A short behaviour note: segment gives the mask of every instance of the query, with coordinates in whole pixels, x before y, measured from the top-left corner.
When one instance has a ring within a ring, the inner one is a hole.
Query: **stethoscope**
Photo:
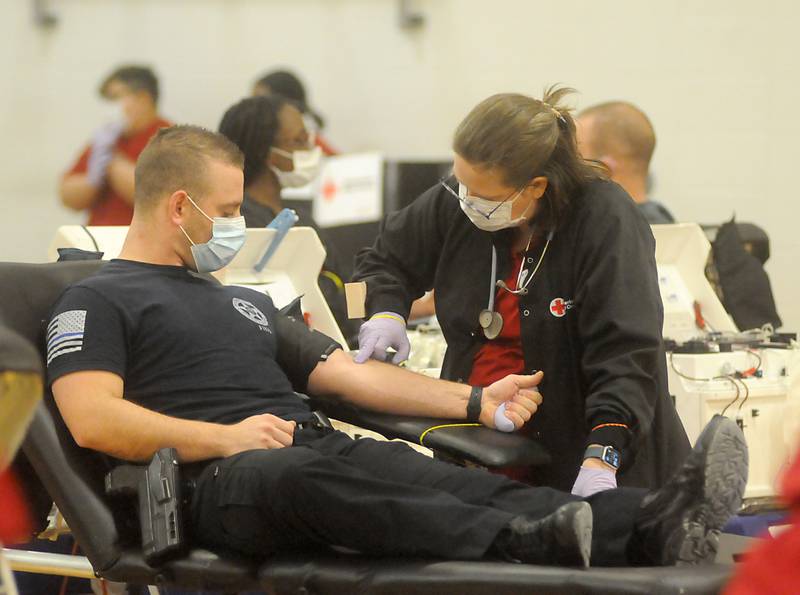
[[[514,295],[527,295],[528,287],[541,265],[553,237],[552,229],[547,235],[546,242],[539,259],[530,275],[527,268],[520,266],[517,278],[516,289],[509,288],[503,279],[497,280],[497,251],[493,244],[492,251],[492,264],[489,297],[487,308],[481,311],[478,318],[479,324],[486,338],[490,340],[496,339],[502,331],[504,322],[501,314],[494,310],[496,289],[498,287]],[[528,252],[533,236],[532,232],[525,249],[525,255]]]

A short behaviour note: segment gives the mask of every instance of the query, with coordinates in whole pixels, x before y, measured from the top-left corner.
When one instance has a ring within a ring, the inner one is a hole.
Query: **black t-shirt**
[[[265,227],[274,220],[277,214],[270,206],[260,203],[246,195],[240,209],[241,214],[245,219],[247,228],[261,228]]]
[[[101,370],[117,373],[124,381],[124,398],[152,410],[175,417],[221,423],[235,423],[253,414],[270,413],[288,420],[304,421],[310,417],[309,409],[295,392],[305,392],[309,375],[323,356],[339,346],[333,340],[278,312],[269,297],[251,289],[224,285],[192,275],[185,267],[157,265],[124,260],[113,260],[96,274],[68,288],[56,304],[47,331],[48,383],[74,371]]]
[[[662,204],[655,201],[649,200],[642,203],[636,203],[639,210],[645,217],[649,224],[670,224],[675,223],[675,219],[668,209]]]

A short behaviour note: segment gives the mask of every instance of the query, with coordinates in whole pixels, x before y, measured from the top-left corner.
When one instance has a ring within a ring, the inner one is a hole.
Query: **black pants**
[[[373,555],[438,557],[447,559],[476,560],[485,557],[498,532],[515,516],[524,514],[537,519],[546,516],[561,505],[580,498],[549,488],[536,488],[478,469],[463,468],[427,457],[400,443],[362,439],[354,441],[342,432],[309,428],[295,432],[294,446],[282,449],[249,451],[208,464],[197,477],[191,508],[195,540],[207,548],[261,557],[280,551],[337,545]],[[622,488],[599,493],[587,499],[593,509],[594,521],[592,561],[594,565],[630,565],[626,549],[633,530],[636,512],[646,492],[637,488]]]

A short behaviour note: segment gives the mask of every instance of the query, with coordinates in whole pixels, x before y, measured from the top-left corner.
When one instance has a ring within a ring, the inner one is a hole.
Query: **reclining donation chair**
[[[191,547],[186,555],[155,568],[146,564],[136,532],[131,530],[130,519],[136,516],[103,497],[103,476],[108,469],[103,456],[76,446],[51,399],[48,394],[39,406],[22,447],[37,475],[63,515],[85,557],[2,550],[15,570],[88,577],[97,576],[114,581],[143,585],[172,585],[186,589],[205,589],[232,593],[245,590],[262,590],[273,595],[288,594],[369,593],[403,595],[411,593],[473,595],[489,593],[585,594],[604,593],[624,594],[715,593],[723,586],[731,568],[719,565],[696,568],[577,569],[523,565],[495,562],[467,562],[371,557],[364,555],[319,552],[275,556],[260,563],[217,556],[213,553]],[[31,264],[0,263],[0,335],[3,339],[0,357],[14,360],[35,344],[41,353],[43,329],[51,307],[65,287],[97,271],[102,261]],[[542,463],[548,456],[534,442],[484,428],[458,428],[430,432],[424,444],[451,457],[486,466]],[[352,409],[326,411],[328,415],[392,436],[416,441],[421,432],[442,420],[409,419],[363,412]],[[28,340],[6,346],[7,329]],[[1,373],[6,362],[0,361]]]
[[[42,368],[41,359],[35,347],[28,341],[0,324],[0,483],[0,515],[14,514],[12,510],[19,513],[20,499],[11,485],[8,469],[26,433],[27,428],[42,396]],[[4,539],[18,539],[26,530],[27,519],[4,518],[0,516],[0,547]],[[13,578],[2,551],[0,551],[0,594],[16,595]]]

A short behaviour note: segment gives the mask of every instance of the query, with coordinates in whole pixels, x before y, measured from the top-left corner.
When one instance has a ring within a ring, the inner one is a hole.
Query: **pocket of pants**
[[[263,504],[259,500],[265,496],[259,488],[260,484],[257,469],[247,468],[230,469],[220,468],[215,480],[217,513],[219,517],[219,525],[225,545],[237,551],[252,556],[261,556],[270,554],[274,549],[267,523],[267,518],[262,509]]]
[[[229,467],[219,466],[215,472],[214,483],[215,481],[216,503],[218,507],[224,507],[234,505],[258,507],[259,497],[263,497],[260,478],[260,469],[250,467]]]

